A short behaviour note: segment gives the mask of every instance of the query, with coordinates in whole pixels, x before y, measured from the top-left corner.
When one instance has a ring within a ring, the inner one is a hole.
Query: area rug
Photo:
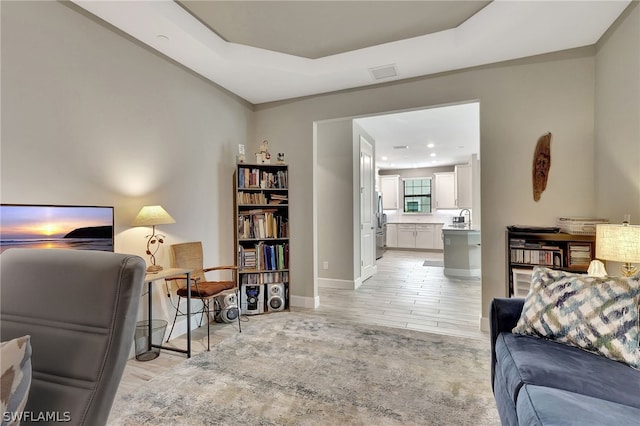
[[[442,267],[444,267],[444,263],[443,260],[425,260],[423,264],[423,266]]]
[[[120,397],[115,401],[109,421],[110,425],[456,425],[500,425],[490,386],[490,342],[455,338],[401,329],[361,325],[295,312],[280,312],[252,317],[249,327],[217,344],[212,350],[186,360],[169,373],[156,377],[138,389]]]

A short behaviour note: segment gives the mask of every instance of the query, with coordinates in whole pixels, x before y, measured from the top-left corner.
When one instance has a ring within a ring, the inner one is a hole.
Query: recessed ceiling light
[[[435,157],[437,155],[435,154],[437,153],[434,152],[430,153],[431,158],[432,157]]]
[[[384,161],[387,161],[388,159],[388,157],[384,156],[380,158]]]
[[[434,143],[430,143],[428,144],[427,145],[428,148],[432,148],[436,145]]]

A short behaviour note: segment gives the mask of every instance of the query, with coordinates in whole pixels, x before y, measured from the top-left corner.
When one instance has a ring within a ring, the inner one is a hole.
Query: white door
[[[374,271],[375,257],[376,238],[374,202],[374,168],[373,149],[372,145],[361,134],[360,139],[360,203],[361,253],[361,276],[362,282],[373,275]]]

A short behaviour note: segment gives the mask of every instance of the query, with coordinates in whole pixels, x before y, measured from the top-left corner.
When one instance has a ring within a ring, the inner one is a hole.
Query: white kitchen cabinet
[[[430,224],[416,224],[415,227],[415,248],[426,249],[433,249],[434,229],[434,225]]]
[[[387,224],[386,235],[386,246],[390,248],[393,248],[398,247],[398,242],[397,225],[395,224]]]
[[[415,225],[411,224],[398,224],[397,235],[397,248],[415,248]]]
[[[386,210],[397,210],[399,207],[398,197],[399,181],[399,175],[385,175],[380,177],[381,184],[381,188],[383,200],[383,208]]]
[[[456,202],[456,176],[455,172],[446,172],[442,173],[434,173],[435,179],[435,209],[454,209],[458,208]]]
[[[442,231],[443,225],[441,224],[435,224],[434,226],[433,243],[433,249],[443,250],[444,248]]]
[[[456,181],[456,200],[457,208],[463,209],[466,208],[468,209],[472,208],[472,169],[471,165],[455,165]]]

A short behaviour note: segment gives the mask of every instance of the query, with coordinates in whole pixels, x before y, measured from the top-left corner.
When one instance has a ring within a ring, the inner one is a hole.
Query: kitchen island
[[[461,278],[480,277],[481,273],[481,250],[480,245],[481,241],[479,229],[475,229],[468,224],[445,225],[442,230],[444,246],[444,275],[448,277]]]

